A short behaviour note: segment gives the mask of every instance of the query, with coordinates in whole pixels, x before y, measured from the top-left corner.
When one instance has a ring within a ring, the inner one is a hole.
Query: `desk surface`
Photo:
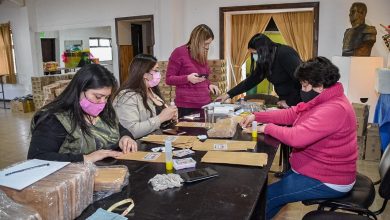
[[[157,174],[166,173],[165,164],[161,163],[148,163],[136,161],[118,161],[118,164],[126,165],[129,169],[130,173],[130,178],[129,185],[125,186],[122,191],[104,199],[91,204],[82,214],[78,219],[84,219],[91,215],[99,208],[107,209],[116,202],[130,197],[135,201],[135,208],[126,216],[130,219],[242,219],[261,218],[258,212],[264,214],[265,192],[267,181],[267,176],[275,156],[279,142],[272,138],[267,136],[265,142],[259,139],[265,139],[260,134],[255,152],[263,152],[268,154],[268,162],[267,166],[262,168],[234,165],[225,165],[202,163],[198,162],[206,152],[197,152],[193,157],[197,162],[197,168],[207,167],[211,167],[219,173],[218,177],[190,184],[186,184],[181,187],[158,192],[154,191],[148,181]],[[206,130],[199,128],[181,128],[181,130],[186,130],[189,135],[198,134],[205,134]],[[251,135],[243,134],[240,129],[233,139],[247,140],[251,140]],[[145,144],[139,147],[145,151],[157,145]]]

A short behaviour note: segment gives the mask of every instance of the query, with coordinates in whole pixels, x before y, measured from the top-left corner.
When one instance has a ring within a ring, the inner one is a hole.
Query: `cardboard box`
[[[357,121],[357,136],[366,136],[367,129],[368,117],[368,116],[364,117],[356,117]]]
[[[357,141],[359,153],[359,160],[363,160],[365,159],[366,145],[366,136],[357,136]]]
[[[365,104],[356,103],[352,103],[352,105],[354,109],[356,117],[362,117],[362,118],[367,116],[368,118],[370,106]]]
[[[352,103],[352,105],[354,109],[357,121],[357,136],[365,136],[366,134],[366,130],[368,121],[369,111],[370,106],[365,104],[356,103]]]
[[[378,161],[380,160],[381,154],[381,143],[379,133],[379,126],[376,124],[370,124],[367,128],[366,150],[365,156],[365,160]]]

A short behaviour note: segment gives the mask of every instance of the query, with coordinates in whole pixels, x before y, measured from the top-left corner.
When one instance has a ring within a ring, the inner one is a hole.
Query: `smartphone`
[[[162,133],[173,135],[181,135],[187,133],[184,131],[180,131],[173,129],[166,129],[161,131],[164,132]]]
[[[196,77],[203,78],[208,78],[208,75],[206,74],[198,74],[198,76]]]
[[[190,183],[218,176],[218,172],[213,169],[209,167],[206,168],[198,169],[194,171],[184,172],[186,173],[180,173],[179,175],[183,178],[184,182]]]

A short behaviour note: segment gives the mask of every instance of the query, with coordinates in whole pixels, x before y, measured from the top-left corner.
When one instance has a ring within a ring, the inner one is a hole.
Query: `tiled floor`
[[[26,159],[29,143],[29,132],[30,120],[34,113],[13,113],[9,110],[0,109],[0,169],[1,169],[9,165]],[[299,202],[286,205],[274,219],[279,220],[290,220],[301,219],[304,214],[316,208],[315,206],[306,207]],[[358,171],[372,178],[375,181],[379,179],[378,170],[378,162],[362,161],[358,161]],[[378,210],[383,200],[377,195],[374,203],[371,209],[374,210]],[[384,213],[377,218],[380,220],[390,219],[390,207],[387,207]],[[278,170],[279,168],[277,165],[278,159],[276,157],[272,170]],[[271,173],[269,176],[270,182],[278,181]]]

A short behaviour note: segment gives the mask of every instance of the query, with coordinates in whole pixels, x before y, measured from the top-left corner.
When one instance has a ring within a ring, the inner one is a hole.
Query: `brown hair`
[[[130,91],[135,92],[140,94],[145,108],[152,114],[151,109],[147,103],[147,87],[144,82],[144,74],[150,72],[156,64],[158,60],[154,56],[145,54],[139,54],[135,56],[130,65],[128,71],[129,76],[127,80],[121,85],[116,94],[117,98],[118,99],[125,94]],[[163,100],[158,86],[156,86],[150,89],[157,95]],[[119,96],[117,95],[123,90],[127,90]]]
[[[206,64],[207,62],[207,50],[205,50],[204,46],[204,42],[209,39],[214,39],[214,35],[212,31],[208,26],[204,24],[200,24],[193,29],[191,33],[190,38],[187,44],[186,44],[189,49],[191,58],[197,61],[201,64]]]

